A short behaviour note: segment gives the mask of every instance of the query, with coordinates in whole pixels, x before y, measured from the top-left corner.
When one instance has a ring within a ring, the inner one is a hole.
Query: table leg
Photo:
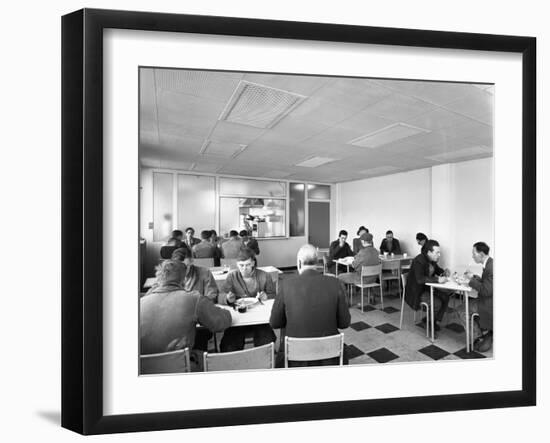
[[[430,317],[431,337],[431,341],[433,342],[435,341],[434,332],[434,301],[433,297],[434,293],[434,289],[432,285],[430,288]]]
[[[466,352],[469,353],[470,351],[470,333],[469,320],[470,322],[469,313],[469,304],[468,300],[469,298],[467,293],[465,291],[464,295],[465,301],[465,311],[466,339]]]

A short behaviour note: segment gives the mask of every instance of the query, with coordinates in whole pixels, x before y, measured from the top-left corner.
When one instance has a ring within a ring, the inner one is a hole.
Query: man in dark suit
[[[210,230],[203,230],[201,233],[201,242],[200,242],[192,247],[192,254],[194,258],[214,258],[216,253],[216,247],[210,240],[212,234]]]
[[[239,234],[240,237],[244,247],[251,249],[255,254],[256,256],[260,254],[259,246],[257,241],[254,237],[249,237],[248,233],[249,232],[245,230],[241,230]]]
[[[473,245],[472,253],[472,257],[475,262],[482,265],[483,269],[481,277],[470,272],[465,273],[466,277],[470,279],[469,286],[478,292],[478,298],[472,298],[469,302],[469,315],[475,312],[479,314],[479,318],[474,323],[474,349],[483,352],[487,352],[492,348],[493,336],[493,258],[489,257],[489,246],[483,242],[478,242]],[[463,325],[465,325],[465,309],[459,309],[460,315]]]
[[[194,237],[195,232],[194,228],[190,227],[187,227],[185,231],[185,237],[183,240],[183,242],[187,248],[191,251],[193,250],[193,246],[201,242],[200,241],[199,239]]]
[[[347,242],[348,232],[344,230],[340,230],[338,239],[332,242],[329,247],[329,252],[328,256],[329,264],[331,271],[335,269],[335,265],[332,260],[336,260],[354,255],[349,244]],[[338,270],[341,272],[347,272],[347,267],[343,265],[339,264]]]
[[[397,254],[401,254],[401,250],[399,240],[393,237],[393,233],[390,229],[386,233],[386,237],[382,241],[380,247],[380,251],[383,255],[384,252]]]
[[[426,283],[443,283],[447,281],[446,274],[449,274],[448,270],[443,270],[437,263],[440,257],[440,248],[439,243],[435,240],[428,240],[423,247],[422,252],[413,259],[408,275],[406,287],[405,300],[410,307],[415,310],[419,310],[421,302],[430,302],[430,290]],[[439,331],[440,327],[438,324],[442,319],[448,307],[450,294],[439,290],[434,290],[434,310],[437,309],[434,320],[434,329]]]
[[[300,248],[297,257],[297,264],[299,275],[293,278],[282,280],[271,313],[270,322],[271,328],[285,328],[286,336],[301,338],[331,336],[339,333],[338,329],[344,329],[348,327],[351,319],[349,309],[347,305],[344,286],[339,280],[333,277],[325,276],[316,271],[317,259],[317,252],[315,247],[311,245],[305,245]],[[327,359],[305,362],[289,362],[289,366],[315,366],[338,365],[338,358]],[[347,364],[347,359],[345,354],[343,363]]]

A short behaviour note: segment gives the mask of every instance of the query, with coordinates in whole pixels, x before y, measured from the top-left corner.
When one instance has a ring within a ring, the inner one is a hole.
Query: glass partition
[[[286,236],[286,200],[280,199],[244,198],[232,197],[220,197],[220,234],[224,236],[231,230],[247,230],[253,237],[263,238],[282,237]]]
[[[173,229],[173,174],[169,173],[160,173],[154,172],[153,177],[153,241],[158,242],[167,240],[170,236]]]
[[[305,236],[305,184],[301,183],[290,183],[289,188],[289,224],[290,236],[296,237],[299,236]]]
[[[330,185],[308,184],[308,200],[330,200],[331,196],[331,192]]]
[[[201,230],[210,230],[215,228],[216,195],[215,192],[215,177],[209,176],[178,174],[178,184],[177,205],[178,217],[177,221],[178,225],[178,229],[184,230],[188,227],[193,227],[195,230],[195,236],[199,237]]]
[[[249,179],[230,178],[222,177],[220,180],[220,195],[250,196],[281,197],[286,197],[286,182],[268,181]]]

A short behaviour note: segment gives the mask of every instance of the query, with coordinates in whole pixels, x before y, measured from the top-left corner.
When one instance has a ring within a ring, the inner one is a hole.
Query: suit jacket
[[[222,243],[221,247],[222,249],[222,256],[225,258],[237,258],[239,252],[242,247],[242,243],[240,239],[236,238],[237,239],[230,239]]]
[[[231,292],[235,294],[237,298],[250,297],[256,297],[257,293],[250,293],[244,280],[239,270],[234,270],[229,272],[223,286],[223,291],[226,293]],[[275,285],[271,276],[267,272],[257,269],[256,268],[253,275],[256,279],[258,293],[261,291],[265,292],[269,299],[274,298],[276,293]]]
[[[481,277],[476,275],[470,280],[469,285],[478,292],[478,297],[477,301],[478,305],[478,311],[480,315],[480,324],[482,328],[491,329],[492,331],[493,317],[493,258],[489,257],[483,270]]]
[[[356,255],[360,250],[364,248],[363,246],[360,238],[354,238],[352,243],[353,247],[353,254]]]
[[[410,270],[408,274],[406,287],[405,300],[409,306],[415,310],[419,309],[422,294],[427,290],[426,283],[438,283],[438,276],[439,276],[444,274],[444,270],[435,263],[430,261],[426,254],[418,254],[412,261]],[[430,265],[433,266],[434,274],[430,276]]]
[[[204,296],[216,303],[218,298],[218,287],[214,278],[210,270],[204,267],[194,265],[190,265],[184,278],[183,285],[185,290],[190,292],[193,291],[197,291]]]
[[[193,237],[192,236],[190,240],[188,243],[187,238],[185,238],[183,239],[182,244],[183,244],[187,247],[189,251],[192,251],[193,247],[194,246],[200,243],[201,241],[200,239]]]
[[[249,237],[247,244],[243,241],[243,246],[244,246],[250,249],[255,252],[256,256],[260,254],[259,246],[257,240],[253,238]]]
[[[335,240],[330,244],[329,251],[329,256],[328,258],[331,263],[333,260],[343,258],[354,255],[348,243],[346,242],[343,247],[340,247],[339,240]]]
[[[391,248],[389,247],[389,243],[386,238],[384,238],[381,243],[380,248],[380,252],[383,253],[385,252],[397,254],[401,254],[401,249],[400,244],[398,239],[394,238],[393,237]]]
[[[214,332],[220,332],[231,326],[231,315],[228,311],[217,306],[210,300],[202,296],[197,291],[189,292],[180,289],[164,291],[161,287],[140,298],[140,348],[141,354],[149,354],[166,352],[177,349],[182,349],[188,346],[192,348],[195,340],[196,324],[199,323]]]
[[[214,258],[216,253],[216,248],[213,244],[206,240],[204,240],[197,244],[192,247],[193,257],[198,258]]]
[[[333,277],[325,276],[313,270],[305,270],[301,275],[280,281],[279,292],[275,298],[270,318],[270,324],[272,328],[286,328],[286,335],[299,338],[328,336],[338,334],[338,329],[343,329],[349,326],[351,318],[346,299],[343,283]]]

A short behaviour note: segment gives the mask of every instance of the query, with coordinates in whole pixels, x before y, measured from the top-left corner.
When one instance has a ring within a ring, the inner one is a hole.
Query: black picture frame
[[[417,30],[221,17],[85,9],[63,16],[62,24],[62,426],[83,434],[96,434],[327,419],[536,405],[536,244],[536,139],[536,38],[526,37]],[[109,28],[139,30],[358,43],[433,48],[446,48],[517,53],[522,54],[522,159],[523,163],[522,196],[522,328],[522,389],[511,391],[298,404],[105,416],[103,410],[102,276],[103,134],[102,112],[103,98],[103,31]]]

